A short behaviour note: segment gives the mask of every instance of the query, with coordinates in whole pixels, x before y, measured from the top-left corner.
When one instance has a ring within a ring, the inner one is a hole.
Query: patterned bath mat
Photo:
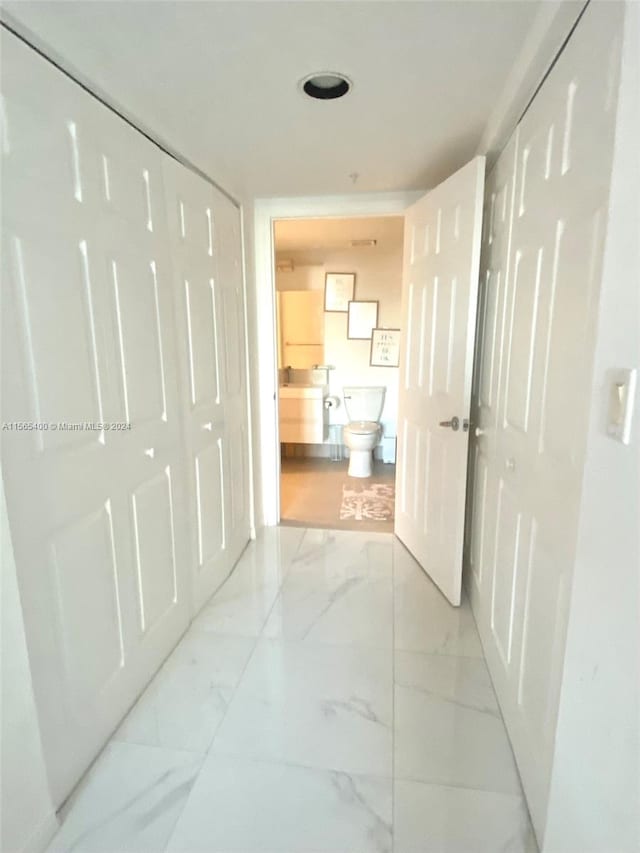
[[[347,485],[343,485],[342,492],[342,502],[340,510],[340,520],[351,520],[362,521],[366,520],[379,521],[393,521],[394,515],[395,489],[393,485],[373,484],[357,489]]]

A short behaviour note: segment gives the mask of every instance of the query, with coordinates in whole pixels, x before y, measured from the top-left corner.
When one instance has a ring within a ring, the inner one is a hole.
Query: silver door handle
[[[438,423],[442,427],[446,427],[450,428],[454,431],[458,430],[460,426],[460,422],[458,417],[454,416],[451,420],[442,421]]]
[[[475,436],[478,437],[479,437],[486,434],[486,431],[480,428],[476,427],[475,430]]]
[[[212,422],[207,422],[202,425],[203,430],[212,431]]]

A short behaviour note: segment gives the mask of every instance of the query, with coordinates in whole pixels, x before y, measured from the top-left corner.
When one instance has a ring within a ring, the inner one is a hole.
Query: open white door
[[[453,605],[460,605],[468,447],[468,431],[476,319],[485,160],[479,156],[413,205],[406,213],[404,260],[402,326],[404,333],[399,394],[397,495],[395,532]]]

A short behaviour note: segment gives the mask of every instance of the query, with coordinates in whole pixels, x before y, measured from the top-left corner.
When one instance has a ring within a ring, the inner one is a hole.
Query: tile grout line
[[[427,780],[418,778],[414,776],[403,774],[397,778],[397,782],[409,782],[413,784],[442,789],[443,788],[454,790],[468,791],[516,799],[520,801],[526,805],[524,794],[520,791],[501,791],[494,788],[481,787],[456,783],[448,781]]]
[[[389,775],[369,771],[357,770],[349,770],[333,767],[321,766],[317,764],[307,764],[279,757],[249,755],[233,751],[219,753],[221,758],[241,762],[279,767],[284,767],[308,771],[318,774],[335,774],[384,782],[390,782]],[[409,779],[405,781],[420,781]]]
[[[165,852],[175,833],[178,823],[184,812],[217,736],[228,714],[237,692],[241,684],[261,638],[266,624],[280,595],[285,578],[286,572],[281,579],[272,603],[262,623],[259,633],[253,638],[246,638],[255,640],[242,670],[237,680],[223,714],[214,732],[208,747],[202,754],[200,765],[188,794],[171,828],[163,848]],[[287,566],[287,573],[295,559],[307,534],[307,529],[305,529]],[[242,557],[247,551],[250,543],[244,551]],[[276,529],[280,528],[279,524]]]

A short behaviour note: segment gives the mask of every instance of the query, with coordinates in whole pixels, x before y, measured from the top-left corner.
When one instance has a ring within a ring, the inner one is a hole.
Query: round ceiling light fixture
[[[301,82],[301,87],[305,94],[312,98],[322,100],[329,100],[341,98],[349,92],[352,86],[351,81],[344,75],[334,72],[318,72],[304,78]]]

